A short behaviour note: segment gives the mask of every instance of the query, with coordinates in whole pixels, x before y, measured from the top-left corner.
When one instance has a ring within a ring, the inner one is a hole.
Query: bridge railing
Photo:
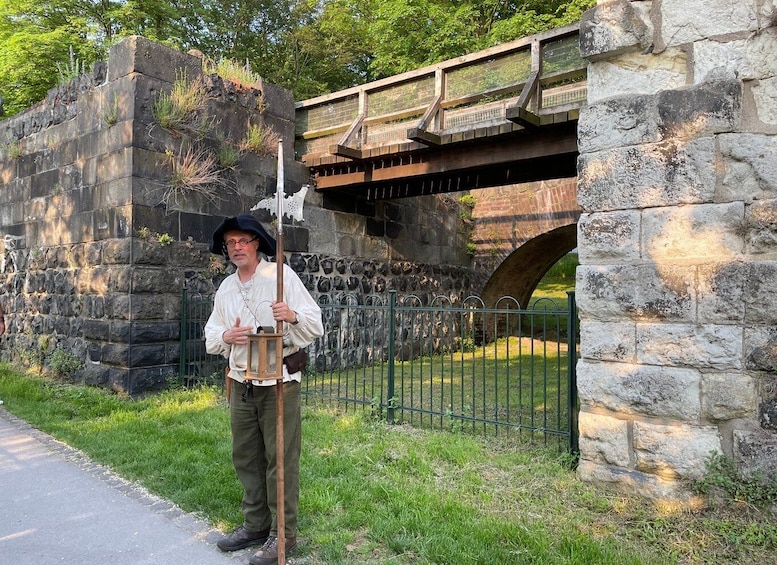
[[[525,127],[534,127],[578,117],[574,113],[584,104],[587,96],[586,63],[579,55],[579,24],[573,24],[417,70],[297,103],[296,108],[296,157],[301,160],[328,155],[359,159],[367,150],[398,144],[420,143],[424,145],[438,145],[465,139],[469,136],[498,134]]]

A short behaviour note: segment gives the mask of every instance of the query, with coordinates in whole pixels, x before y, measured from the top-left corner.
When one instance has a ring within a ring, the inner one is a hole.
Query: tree
[[[0,0],[0,96],[4,98],[6,114],[13,114],[44,98],[47,90],[58,83],[58,65],[68,65],[70,48],[85,66],[105,56],[112,45],[128,35],[137,34],[182,50],[197,48],[216,61],[221,57],[247,64],[268,81],[290,89],[298,100],[424,66],[575,21],[597,1],[593,0]]]

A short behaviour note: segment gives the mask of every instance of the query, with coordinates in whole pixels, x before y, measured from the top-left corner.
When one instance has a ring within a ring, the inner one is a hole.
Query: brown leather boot
[[[218,541],[216,545],[221,550],[227,552],[236,551],[254,545],[264,544],[268,538],[270,530],[268,529],[262,531],[256,532],[247,529],[241,525],[230,534]]]
[[[276,565],[278,562],[278,538],[273,536],[268,538],[261,549],[248,560],[251,565]],[[290,553],[296,546],[296,537],[286,537],[285,542],[286,554]]]

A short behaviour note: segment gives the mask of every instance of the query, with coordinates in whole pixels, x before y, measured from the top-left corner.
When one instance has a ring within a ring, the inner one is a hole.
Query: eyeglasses
[[[250,243],[257,240],[258,236],[251,239],[243,238],[235,240],[236,239],[232,239],[225,241],[225,247],[228,249],[233,249],[239,246],[242,248],[246,246]]]

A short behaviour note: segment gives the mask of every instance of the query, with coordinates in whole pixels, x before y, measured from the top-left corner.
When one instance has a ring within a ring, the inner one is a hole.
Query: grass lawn
[[[777,528],[773,515],[747,504],[733,504],[695,512],[654,506],[646,501],[599,491],[577,480],[567,455],[507,438],[490,438],[386,424],[359,414],[342,414],[323,407],[304,408],[300,547],[289,559],[300,559],[309,564],[558,564],[777,563]],[[0,395],[7,410],[83,452],[112,470],[226,530],[240,523],[241,491],[230,462],[228,412],[220,389],[172,390],[135,400],[93,388],[63,384],[49,379],[21,374],[7,365],[0,365]]]

